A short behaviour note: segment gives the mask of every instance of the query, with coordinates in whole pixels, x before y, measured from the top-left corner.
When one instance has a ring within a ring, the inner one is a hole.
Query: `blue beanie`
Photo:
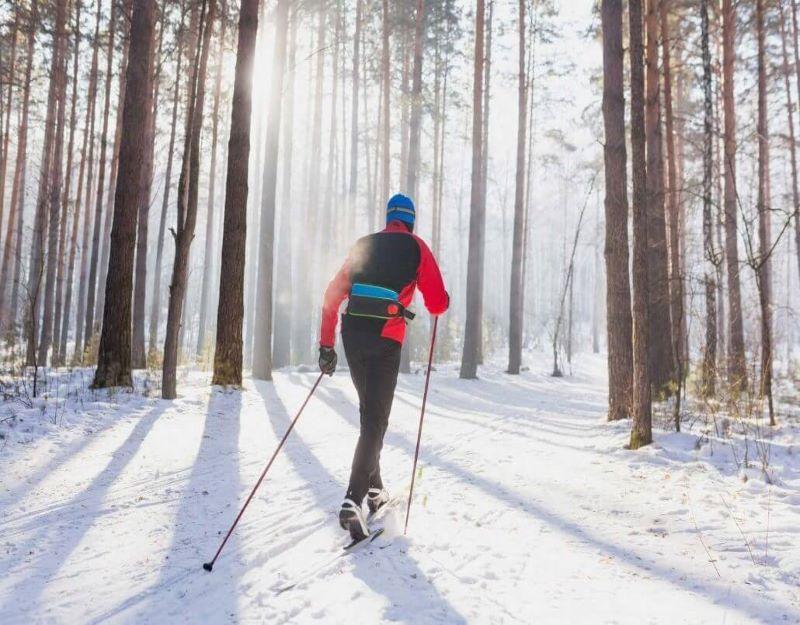
[[[390,198],[387,204],[387,224],[394,220],[399,220],[404,222],[413,228],[415,220],[415,208],[412,199],[402,194],[396,194]]]

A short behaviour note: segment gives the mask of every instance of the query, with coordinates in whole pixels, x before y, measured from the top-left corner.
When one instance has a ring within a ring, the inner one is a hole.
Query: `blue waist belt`
[[[407,310],[399,301],[399,293],[384,287],[360,283],[354,283],[351,288],[348,304],[345,313],[353,316],[383,319],[402,318],[410,320],[414,318],[415,314]]]

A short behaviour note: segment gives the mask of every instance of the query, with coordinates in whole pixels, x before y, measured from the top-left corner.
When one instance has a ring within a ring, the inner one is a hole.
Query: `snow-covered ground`
[[[0,409],[0,623],[375,623],[379,622],[428,623],[800,623],[800,426],[784,422],[771,438],[771,485],[755,470],[740,472],[729,444],[713,435],[657,433],[656,445],[636,453],[624,450],[629,424],[605,424],[604,358],[583,355],[573,377],[551,379],[544,356],[535,360],[531,371],[513,379],[489,365],[477,381],[458,381],[455,367],[442,367],[434,374],[408,538],[401,537],[402,513],[388,519],[389,530],[367,549],[333,560],[345,540],[334,519],[348,475],[358,422],[355,394],[346,372],[325,378],[211,574],[202,571],[315,378],[314,373],[281,372],[273,384],[248,380],[244,393],[210,389],[205,374],[189,372],[180,383],[181,399],[167,402],[138,393],[96,394],[74,390],[58,414],[35,402],[29,408],[7,400]],[[409,481],[424,376],[402,376],[381,461],[387,487],[400,492]],[[301,585],[280,595],[276,590],[310,571]]]

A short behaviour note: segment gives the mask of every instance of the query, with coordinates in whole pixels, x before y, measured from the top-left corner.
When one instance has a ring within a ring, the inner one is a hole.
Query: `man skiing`
[[[340,305],[347,297],[348,303],[342,317],[342,340],[352,380],[359,396],[360,432],[353,459],[348,489],[339,513],[339,523],[356,541],[365,538],[369,533],[362,506],[365,496],[371,513],[375,512],[390,499],[381,479],[379,461],[397,380],[406,325],[415,315],[405,308],[411,304],[416,286],[421,290],[427,310],[433,315],[442,315],[450,304],[437,263],[425,242],[414,233],[415,208],[411,198],[398,194],[388,200],[385,230],[360,238],[351,249],[343,265],[326,289],[322,312],[319,354],[319,367],[322,372],[332,376],[336,367],[335,334]]]

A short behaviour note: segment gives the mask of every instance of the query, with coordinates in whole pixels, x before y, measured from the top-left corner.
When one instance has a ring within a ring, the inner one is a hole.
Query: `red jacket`
[[[333,347],[340,305],[348,297],[353,282],[363,282],[392,289],[399,294],[399,302],[404,306],[410,306],[416,287],[420,288],[427,310],[433,315],[439,315],[445,312],[449,305],[449,296],[445,288],[439,267],[431,251],[422,239],[409,231],[401,221],[391,221],[383,231],[362,238],[353,247],[344,263],[327,287],[324,298],[320,334],[320,346]],[[386,320],[364,320],[362,328],[375,328],[380,336],[402,343],[405,336],[405,319],[399,317]]]

